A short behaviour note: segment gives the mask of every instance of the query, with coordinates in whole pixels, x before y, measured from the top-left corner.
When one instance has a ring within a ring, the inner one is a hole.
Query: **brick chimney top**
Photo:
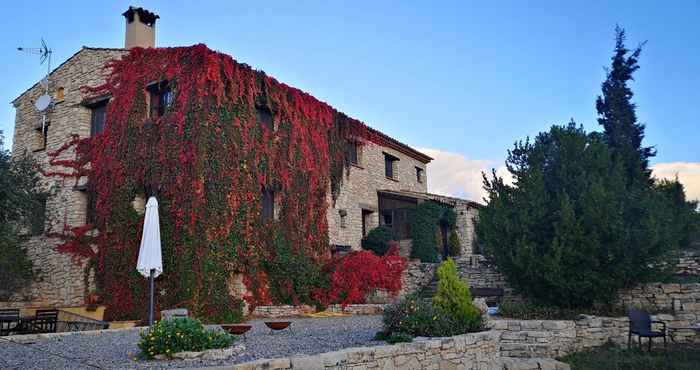
[[[160,16],[141,7],[136,7],[130,6],[128,10],[121,14],[126,18],[126,25],[125,48],[129,49],[135,47],[143,47],[141,48],[155,47],[155,27],[156,21]]]

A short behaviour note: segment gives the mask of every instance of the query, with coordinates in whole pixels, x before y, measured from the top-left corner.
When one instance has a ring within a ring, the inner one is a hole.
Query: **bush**
[[[387,251],[390,247],[390,241],[394,240],[394,236],[392,230],[384,225],[381,225],[369,231],[366,237],[362,239],[362,249],[373,251],[376,255],[381,256],[385,255]]]
[[[364,303],[367,295],[377,289],[381,289],[395,295],[400,291],[402,274],[406,266],[406,262],[404,258],[397,255],[397,251],[395,247],[384,256],[377,256],[369,251],[357,251],[335,260],[332,267],[331,282],[331,288],[328,294],[328,301],[345,305],[349,304]]]
[[[318,304],[314,293],[320,290],[327,290],[330,285],[327,273],[323,271],[322,266],[317,263],[310,257],[292,250],[291,244],[283,236],[279,235],[275,237],[274,248],[274,256],[270,262],[264,262],[264,267],[268,275],[270,291],[274,302],[279,303],[295,305],[303,304],[312,305]]]
[[[192,318],[177,318],[173,319],[158,321],[149,330],[142,333],[139,341],[138,346],[141,351],[140,356],[149,359],[161,354],[171,357],[174,353],[186,351],[202,351],[210,349],[217,349],[229,347],[234,343],[235,337],[223,331],[216,331],[206,330],[200,321]]]
[[[549,305],[545,305],[527,302],[514,302],[509,300],[505,300],[498,306],[499,315],[505,318],[524,320],[575,320],[581,315],[588,315],[612,317],[622,317],[627,315],[627,309],[620,305],[570,309]],[[665,313],[653,307],[634,307],[653,314]]]
[[[450,317],[454,320],[460,331],[468,332],[479,331],[483,325],[481,313],[473,303],[471,295],[467,284],[459,278],[456,265],[452,259],[448,259],[439,266],[437,270],[438,282],[437,292],[433,298],[433,303],[437,309],[445,315]]]
[[[450,316],[438,312],[430,301],[423,300],[418,295],[410,295],[399,302],[389,306],[384,310],[383,317],[383,330],[377,337],[387,340],[392,336],[400,333],[412,336],[441,337],[463,334]]]

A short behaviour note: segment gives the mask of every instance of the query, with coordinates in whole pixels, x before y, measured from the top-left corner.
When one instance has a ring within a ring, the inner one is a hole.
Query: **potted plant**
[[[97,305],[99,304],[101,300],[101,296],[99,292],[97,290],[93,290],[86,296],[86,300],[87,310],[90,311],[94,311],[97,309]]]

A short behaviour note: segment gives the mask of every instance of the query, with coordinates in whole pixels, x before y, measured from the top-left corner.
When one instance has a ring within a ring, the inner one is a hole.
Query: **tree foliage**
[[[673,265],[673,253],[688,237],[693,204],[686,202],[681,185],[676,181],[653,182],[647,160],[656,154],[652,147],[643,147],[644,125],[637,122],[633,94],[628,84],[637,69],[641,46],[631,51],[625,48],[625,31],[617,27],[614,55],[596,105],[599,123],[605,130],[601,133],[587,133],[573,122],[564,127],[554,126],[548,132],[539,134],[534,141],[517,142],[513,150],[509,151],[506,165],[514,180],[513,185],[508,185],[494,173],[491,179],[484,175],[484,182],[490,198],[488,206],[481,211],[477,232],[489,254],[512,284],[529,298],[538,302],[563,307],[589,307],[597,303],[612,303],[619,289],[661,278]]]
[[[611,303],[618,289],[654,279],[664,272],[662,262],[668,262],[672,252],[679,242],[679,234],[670,222],[673,217],[673,210],[666,197],[655,191],[629,191],[622,164],[614,160],[610,150],[598,133],[588,134],[573,122],[563,127],[553,126],[549,132],[539,134],[533,142],[518,142],[508,156],[507,166],[514,178],[514,186],[507,185],[494,174],[491,180],[484,176],[485,185],[490,197],[489,203],[481,212],[477,231],[489,254],[511,283],[529,298],[542,303],[566,307],[586,307],[598,302]]]
[[[0,289],[0,295],[4,296],[31,279],[33,275],[31,263],[22,244],[29,235],[29,231],[37,233],[42,232],[44,219],[43,214],[44,202],[46,195],[41,188],[36,164],[30,157],[11,158],[10,153],[2,148],[3,142],[2,130],[0,133],[0,252],[0,279],[2,283]]]
[[[376,255],[381,256],[385,255],[390,246],[389,242],[395,239],[392,230],[388,227],[384,225],[380,225],[375,228],[369,231],[366,237],[363,238],[361,243],[363,249],[373,251]]]
[[[443,262],[437,269],[438,282],[437,291],[433,299],[434,306],[443,314],[453,318],[455,322],[459,327],[463,328],[462,332],[469,332],[478,331],[482,326],[482,319],[480,311],[473,303],[467,282],[460,279],[455,262],[450,258]]]

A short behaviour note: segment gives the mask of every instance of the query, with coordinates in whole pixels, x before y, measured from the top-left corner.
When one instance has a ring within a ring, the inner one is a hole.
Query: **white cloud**
[[[677,175],[679,180],[684,186],[687,199],[692,200],[700,200],[700,162],[671,162],[669,163],[658,163],[652,167],[654,176],[658,178],[674,179]]]
[[[476,201],[481,202],[486,195],[482,182],[482,171],[490,174],[491,169],[497,163],[493,160],[471,159],[461,154],[428,148],[418,148],[421,151],[435,159],[428,165],[428,191],[434,193],[465,198]],[[679,180],[685,187],[686,195],[689,200],[700,200],[700,162],[672,162],[670,163],[659,163],[653,166],[653,175],[658,178],[674,179],[677,175]],[[497,175],[504,178],[506,182],[512,182],[510,175],[503,164],[497,167]]]
[[[430,156],[435,159],[428,166],[428,191],[433,193],[464,198],[480,202],[482,202],[487,193],[483,190],[482,175],[482,171],[490,174],[491,169],[494,165],[496,161],[490,160],[469,159],[462,154],[427,148],[419,148],[418,150]],[[509,175],[504,166],[500,166],[497,170],[499,176]]]

